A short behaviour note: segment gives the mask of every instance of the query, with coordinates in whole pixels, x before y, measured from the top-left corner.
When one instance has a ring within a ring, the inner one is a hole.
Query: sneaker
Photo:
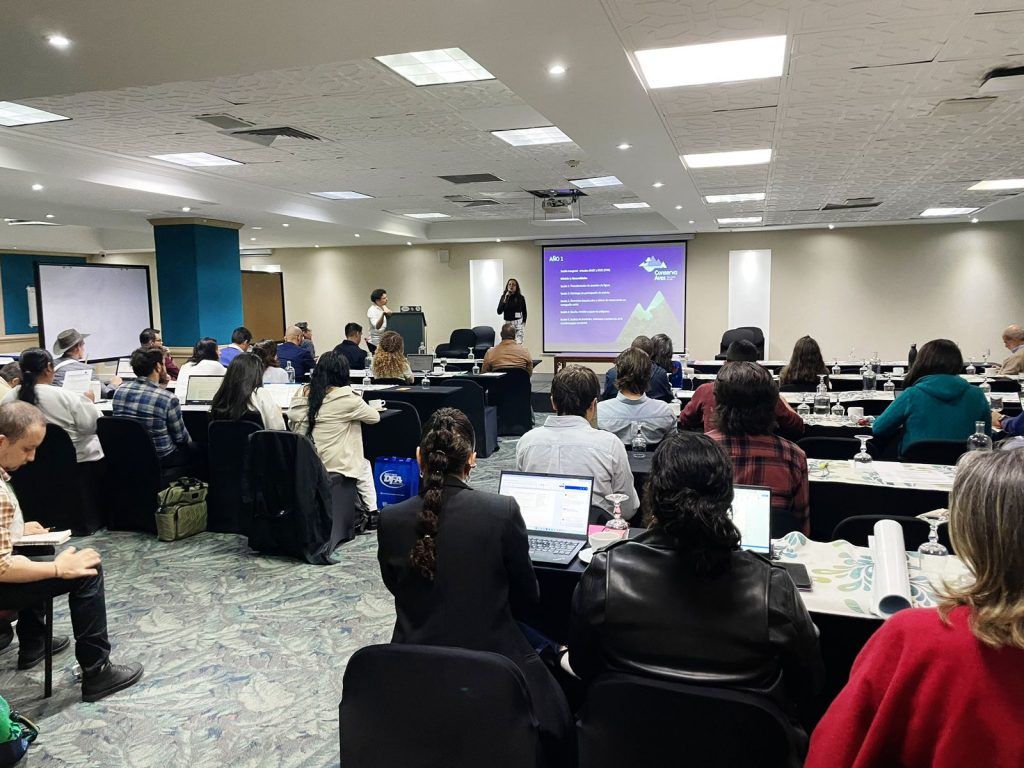
[[[44,647],[39,647],[38,651],[31,656],[25,656],[23,647],[19,651],[17,665],[17,669],[22,670],[30,669],[36,666],[44,660],[45,656],[45,651]],[[54,656],[68,648],[70,644],[70,640],[68,636],[62,636],[53,638],[51,655]]]
[[[142,664],[132,662],[124,665],[118,665],[107,662],[99,671],[84,678],[82,685],[82,699],[86,702],[95,702],[133,685],[139,681],[144,673]]]

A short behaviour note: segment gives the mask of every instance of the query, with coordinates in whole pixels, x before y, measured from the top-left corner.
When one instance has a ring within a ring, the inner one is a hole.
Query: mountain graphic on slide
[[[675,315],[661,291],[658,291],[646,308],[637,303],[615,342],[618,348],[625,349],[637,335],[653,335],[660,332],[668,332],[674,329],[679,329],[682,325]]]
[[[667,265],[664,261],[653,256],[649,256],[645,261],[638,265],[640,267],[644,269],[649,273],[650,273],[657,269],[666,269]]]

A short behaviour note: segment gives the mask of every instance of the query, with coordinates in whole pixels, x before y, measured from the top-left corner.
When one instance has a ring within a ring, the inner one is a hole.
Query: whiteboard
[[[130,355],[139,345],[139,333],[152,325],[152,310],[149,286],[149,268],[144,266],[35,264],[39,331],[42,346],[51,352],[58,335],[64,330],[72,328],[90,336],[85,343],[89,361],[111,360]]]

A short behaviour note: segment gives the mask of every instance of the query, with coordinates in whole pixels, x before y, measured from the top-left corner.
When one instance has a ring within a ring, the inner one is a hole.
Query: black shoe
[[[380,514],[379,510],[374,510],[367,513],[367,518],[365,530],[368,531],[373,531],[378,529],[379,525]]]
[[[45,654],[45,649],[41,646],[33,656],[26,656],[24,653],[24,648],[20,649],[17,664],[17,669],[22,670],[30,669],[36,666],[44,660]],[[70,644],[70,640],[68,636],[62,636],[53,638],[51,655],[54,656],[68,648]]]
[[[99,671],[85,678],[82,683],[82,699],[86,702],[94,702],[133,685],[140,680],[143,674],[143,668],[141,664],[132,662],[124,665],[117,665],[107,662]]]

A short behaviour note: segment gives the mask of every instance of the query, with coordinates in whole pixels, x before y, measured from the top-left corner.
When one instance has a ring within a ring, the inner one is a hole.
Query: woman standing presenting
[[[513,323],[516,329],[516,342],[520,345],[524,343],[524,334],[527,317],[527,310],[525,298],[522,294],[517,279],[509,279],[498,305],[497,313],[502,315],[505,321]]]

